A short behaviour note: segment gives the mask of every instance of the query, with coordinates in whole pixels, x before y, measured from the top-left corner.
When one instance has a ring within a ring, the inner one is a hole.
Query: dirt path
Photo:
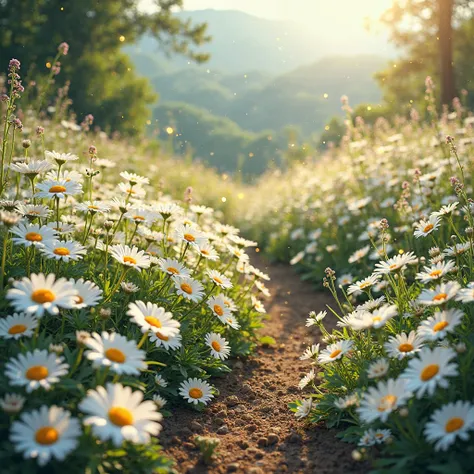
[[[307,429],[288,411],[287,404],[298,397],[298,381],[309,369],[307,362],[298,359],[307,344],[318,342],[320,333],[314,328],[311,335],[303,323],[310,310],[320,311],[329,300],[323,295],[315,293],[311,285],[301,281],[287,265],[265,265],[258,262],[270,275],[272,280],[268,283],[272,296],[265,304],[270,318],[261,334],[273,336],[277,341],[276,349],[259,349],[254,358],[241,362],[235,362],[233,372],[224,378],[213,381],[222,394],[203,414],[186,409],[180,410],[166,420],[161,438],[167,453],[176,459],[178,473],[223,473],[230,472],[254,474],[289,473],[347,474],[368,472],[366,467],[351,460],[351,446],[335,439],[335,432],[322,427]],[[199,452],[191,441],[197,434],[219,438],[218,459],[210,466],[205,466],[199,459]]]

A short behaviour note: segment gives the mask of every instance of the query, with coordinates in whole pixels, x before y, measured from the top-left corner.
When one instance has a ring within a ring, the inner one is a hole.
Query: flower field
[[[201,200],[189,185],[222,180],[202,167],[170,166],[170,161],[147,167],[146,151],[90,131],[92,116],[79,125],[67,119],[67,103],[61,90],[49,114],[36,115],[30,102],[22,103],[21,63],[14,59],[9,63],[6,93],[1,96],[3,138],[1,152],[0,202],[1,242],[1,295],[0,348],[2,359],[0,398],[2,431],[0,459],[10,473],[63,472],[168,472],[172,463],[161,453],[157,442],[163,416],[185,404],[200,410],[219,395],[209,379],[229,372],[228,357],[252,353],[264,311],[257,295],[265,291],[266,275],[251,265],[245,249],[257,244],[240,236],[238,229],[218,221],[225,214],[204,204],[223,202],[223,189],[233,185],[218,185]],[[67,55],[67,46],[60,45],[58,56]]]
[[[297,417],[345,429],[340,437],[359,446],[353,453],[353,458],[373,460],[377,472],[469,472],[473,462],[472,439],[474,427],[474,386],[470,375],[474,367],[473,324],[474,281],[473,274],[473,241],[474,235],[472,146],[474,142],[473,117],[455,100],[453,113],[446,110],[442,116],[431,115],[429,122],[421,122],[415,110],[409,120],[402,119],[393,127],[381,118],[373,127],[348,117],[348,129],[342,149],[333,149],[318,163],[307,162],[284,175],[278,173],[268,177],[255,192],[255,205],[245,217],[273,258],[288,261],[300,271],[302,278],[319,283],[334,296],[335,303],[324,311],[310,313],[306,323],[309,332],[317,328],[322,337],[323,344],[312,344],[301,356],[311,369],[298,385],[307,395],[290,405]],[[435,101],[431,82],[428,78],[426,95],[428,115]],[[337,324],[331,332],[324,326],[328,320]]]

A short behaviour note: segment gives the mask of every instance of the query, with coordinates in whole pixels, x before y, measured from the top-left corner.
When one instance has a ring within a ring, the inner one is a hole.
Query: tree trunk
[[[453,30],[452,26],[453,8],[454,0],[438,0],[439,24],[438,34],[439,38],[440,67],[441,71],[441,98],[442,104],[451,104],[452,100],[456,95],[454,79],[453,58],[453,49],[452,40]]]

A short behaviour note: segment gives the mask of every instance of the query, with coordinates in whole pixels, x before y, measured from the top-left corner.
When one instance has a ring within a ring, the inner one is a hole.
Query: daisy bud
[[[76,331],[76,340],[79,346],[84,345],[86,341],[90,338],[90,333],[86,331]]]
[[[464,353],[466,350],[466,344],[463,342],[459,342],[455,347],[456,351],[459,353]]]
[[[10,414],[15,414],[22,410],[26,399],[22,396],[14,393],[12,394],[6,394],[0,401],[0,406],[5,413]]]
[[[109,220],[108,220],[106,221],[105,221],[103,225],[104,227],[107,231],[112,229],[114,226],[114,222]]]
[[[409,415],[409,411],[406,407],[400,409],[399,413],[401,417],[405,418]]]
[[[96,155],[97,153],[97,149],[94,145],[90,145],[92,146],[89,146],[89,150],[88,151],[90,155]]]
[[[357,450],[353,450],[351,454],[353,460],[357,461],[361,461],[362,460],[362,456],[361,452]]]
[[[24,141],[23,139],[22,145],[24,149],[28,149],[31,145],[31,141],[29,139],[25,139]]]
[[[64,345],[62,344],[52,344],[52,342],[49,346],[49,351],[58,354],[58,355],[63,353],[64,349]]]
[[[385,440],[385,444],[392,444],[393,442],[393,438],[391,437],[389,437]]]
[[[469,227],[465,229],[466,236],[470,239],[472,239],[472,238],[474,234],[474,229],[471,227]]]
[[[111,309],[107,308],[101,308],[99,311],[99,315],[102,319],[106,320],[106,319],[110,318],[112,311],[111,313]]]
[[[37,126],[36,129],[36,133],[39,137],[40,136],[44,134],[44,128],[40,126]]]

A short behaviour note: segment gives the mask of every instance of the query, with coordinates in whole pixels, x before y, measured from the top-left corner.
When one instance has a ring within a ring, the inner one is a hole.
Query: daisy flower
[[[213,283],[217,286],[223,289],[229,289],[233,286],[230,280],[225,276],[221,273],[215,270],[208,270],[207,274]]]
[[[120,284],[123,291],[128,294],[132,294],[137,292],[140,290],[139,286],[136,285],[132,282],[125,281]]]
[[[461,287],[459,283],[455,281],[451,281],[439,284],[433,289],[424,289],[418,297],[417,302],[422,305],[431,306],[441,305],[454,298],[457,294]]]
[[[49,259],[61,260],[65,262],[73,261],[77,261],[83,258],[86,253],[85,247],[75,241],[60,241],[54,240],[45,242],[43,247],[39,250]]]
[[[43,247],[46,242],[54,240],[57,235],[56,231],[47,226],[42,226],[38,224],[30,224],[20,223],[10,229],[11,233],[17,236],[12,238],[12,240],[15,244],[27,247],[33,246],[38,247]]]
[[[367,371],[367,375],[369,379],[381,378],[387,374],[389,369],[390,368],[389,363],[387,360],[382,358],[375,361],[370,364]]]
[[[201,246],[208,242],[208,238],[204,233],[197,229],[186,224],[182,224],[175,227],[174,235],[177,241],[185,242],[187,244],[191,244]]]
[[[455,264],[452,260],[447,262],[439,262],[434,265],[430,267],[424,267],[424,271],[416,274],[416,279],[420,281],[425,284],[438,280],[450,272],[455,268]]]
[[[137,224],[145,223],[151,225],[158,218],[156,214],[151,211],[147,209],[139,208],[132,208],[124,214],[124,217]]]
[[[63,358],[44,350],[35,349],[33,352],[28,352],[24,354],[19,354],[17,358],[10,359],[5,366],[5,374],[10,380],[11,386],[24,386],[28,394],[40,387],[49,390],[53,384],[58,382],[60,377],[68,373],[69,364],[63,363]]]
[[[313,368],[312,370],[304,376],[300,381],[298,385],[299,389],[302,390],[310,383],[315,380],[316,374]]]
[[[182,397],[190,403],[197,405],[199,403],[204,403],[205,405],[215,396],[212,392],[212,386],[205,381],[197,378],[189,378],[180,384],[179,393]]]
[[[178,205],[174,203],[170,202],[171,203],[160,203],[156,206],[155,210],[161,215],[164,220],[168,220],[170,217],[180,215],[183,211],[183,209]]]
[[[252,305],[255,310],[260,313],[266,313],[266,310],[263,304],[259,299],[252,295],[251,294],[251,299]]]
[[[347,292],[348,295],[355,294],[353,295],[358,295],[365,291],[369,290],[372,286],[376,284],[381,277],[378,275],[372,275],[368,277],[349,286]]]
[[[418,329],[418,334],[425,340],[441,340],[445,338],[447,334],[453,332],[457,326],[461,324],[464,314],[461,310],[455,309],[450,309],[448,310],[435,312],[434,315],[421,322],[421,323]]]
[[[209,243],[204,243],[206,244],[200,245],[195,247],[200,257],[212,261],[216,261],[220,258],[214,247]]]
[[[431,443],[435,442],[435,451],[446,451],[458,438],[466,442],[469,438],[469,431],[474,429],[474,406],[467,401],[458,400],[457,402],[449,403],[436,410],[432,415],[429,422],[425,425],[424,432],[426,439]]]
[[[144,361],[146,355],[144,351],[138,349],[136,342],[114,332],[112,333],[102,332],[102,334],[94,333],[85,341],[85,345],[91,350],[85,352],[86,357],[93,362],[93,367],[102,367],[100,366],[110,367],[112,371],[118,374],[139,375],[140,371],[146,369],[147,365]]]
[[[16,414],[22,410],[26,400],[26,398],[21,395],[14,393],[7,394],[6,393],[4,397],[0,399],[0,408],[6,413],[10,415]]]
[[[168,382],[159,374],[155,375],[155,381],[156,385],[157,385],[162,388],[166,388],[168,386]]]
[[[6,297],[17,311],[24,311],[31,314],[35,314],[38,317],[42,317],[45,311],[51,314],[58,314],[60,308],[64,308],[69,309],[74,307],[78,293],[74,288],[72,283],[63,278],[56,280],[54,274],[45,275],[41,273],[39,274],[31,274],[30,278],[25,277],[20,281],[13,281],[13,288],[8,290]]]
[[[348,340],[342,340],[328,346],[323,350],[320,353],[318,357],[318,361],[320,364],[324,364],[340,359],[347,353],[351,350],[354,341]]]
[[[19,203],[15,209],[23,216],[28,218],[32,220],[36,218],[41,218],[45,219],[49,217],[52,211],[47,206],[43,205],[27,204]]]
[[[372,327],[376,328],[376,329],[380,328],[386,324],[386,322],[398,314],[398,310],[396,305],[384,305],[379,308],[374,310],[372,313],[367,313],[371,315]]]
[[[35,197],[44,198],[54,198],[61,199],[70,196],[78,195],[83,193],[82,186],[80,183],[74,181],[60,180],[46,180],[42,182],[35,185],[40,190],[35,195]]]
[[[412,395],[406,388],[406,380],[402,379],[390,379],[386,381],[380,381],[376,387],[370,387],[361,400],[361,404],[357,411],[363,423],[372,423],[379,418],[383,423],[387,421],[389,414],[404,404]]]
[[[38,320],[34,316],[23,313],[15,313],[4,318],[0,319],[0,337],[7,339],[18,339],[22,337],[30,337],[33,335],[34,331],[38,324]]]
[[[309,317],[306,319],[306,323],[305,325],[306,327],[310,327],[314,325],[316,325],[324,319],[327,315],[327,311],[320,311],[317,315],[314,310],[309,313]]]
[[[77,280],[71,279],[70,278],[70,282],[74,285],[74,289],[78,292],[75,298],[75,303],[74,308],[79,309],[87,307],[92,307],[98,305],[102,297],[102,290],[94,283],[81,278]]]
[[[138,184],[139,185],[149,184],[149,178],[138,175],[134,173],[126,172],[128,171],[124,171],[120,173],[120,175],[123,179],[129,182],[133,186]]]
[[[436,211],[431,214],[436,217],[450,216],[456,209],[459,204],[459,202],[455,202],[448,204],[441,207],[439,211]]]
[[[102,441],[110,440],[117,448],[125,441],[137,444],[146,444],[150,442],[151,436],[158,436],[162,426],[158,423],[163,417],[157,410],[156,404],[151,400],[143,401],[143,392],[138,390],[133,393],[131,387],[108,383],[106,387],[98,386],[96,390],[89,390],[85,399],[80,402],[79,409],[87,416],[84,420],[84,425],[92,427],[92,433]]]
[[[45,160],[32,160],[28,163],[23,162],[21,163],[15,163],[10,165],[10,169],[14,171],[27,176],[28,177],[33,178],[40,174],[48,171],[52,168],[52,164]]]
[[[21,415],[19,420],[14,421],[11,426],[10,435],[10,439],[16,452],[21,453],[25,459],[36,459],[39,466],[45,466],[52,458],[62,461],[77,447],[81,433],[80,423],[77,419],[72,417],[70,412],[60,407],[54,405],[50,407],[43,405],[38,409]]]
[[[52,229],[59,234],[62,235],[73,233],[76,229],[74,225],[64,222],[60,221],[59,223],[56,221],[52,221],[47,224],[47,228],[48,227]]]
[[[309,398],[304,400],[298,405],[295,413],[295,417],[299,419],[302,419],[306,417],[310,414],[312,407],[312,398]]]
[[[359,311],[365,310],[366,311],[372,311],[378,308],[385,303],[386,299],[384,295],[380,297],[372,300],[368,300],[368,301],[362,304],[357,306],[356,310]]]
[[[354,278],[351,274],[342,274],[337,280],[338,285],[341,286],[346,286],[351,284]]]
[[[225,302],[225,298],[222,294],[217,296],[211,297],[207,302],[208,306],[214,314],[218,317],[225,317],[231,314],[231,310],[227,306]]]
[[[231,351],[229,343],[223,337],[216,333],[208,333],[205,337],[205,341],[206,345],[210,347],[211,351],[211,355],[216,358],[223,360],[227,359],[229,356]]]
[[[75,206],[76,210],[83,212],[87,212],[91,214],[104,214],[110,211],[110,206],[102,201],[85,201]]]
[[[118,186],[119,190],[123,193],[127,195],[131,198],[134,199],[141,199],[145,197],[146,193],[145,189],[138,185],[132,186],[128,183],[119,182]],[[132,206],[128,206],[126,207],[130,207]]]
[[[415,225],[416,228],[414,232],[414,235],[416,238],[425,237],[431,233],[435,230],[439,228],[441,220],[438,216],[432,214],[427,221],[425,220],[421,220],[417,223]]]
[[[388,340],[384,345],[385,349],[390,357],[400,359],[400,360],[406,357],[411,356],[420,351],[420,350],[423,345],[423,339],[416,331],[412,330],[408,335],[405,332],[395,336],[390,336]]]
[[[376,264],[375,263],[375,267],[374,274],[378,274],[380,275],[393,273],[398,271],[402,269],[407,265],[415,264],[418,262],[418,258],[416,256],[413,252],[408,252],[390,258],[386,261],[382,261]]]
[[[153,401],[156,405],[158,410],[160,410],[167,404],[167,400],[165,398],[158,394],[154,394],[152,400],[153,398]]]
[[[300,357],[300,360],[309,360],[313,359],[317,354],[318,356],[320,344],[318,343],[319,344],[314,344],[308,347]]]
[[[342,410],[346,409],[352,406],[358,406],[359,404],[359,399],[357,395],[356,394],[352,394],[345,397],[338,398],[334,403],[334,405],[338,408]]]
[[[47,151],[49,150],[45,151],[45,155],[48,159],[53,160],[59,165],[63,165],[64,163],[78,160],[79,158],[78,156],[70,153],[60,153],[53,150],[54,151]]]
[[[137,301],[129,304],[127,313],[140,328],[142,333],[150,331],[154,333],[158,333],[162,336],[172,337],[179,333],[180,323],[172,318],[173,316],[171,312],[166,312],[165,308],[160,307],[156,304],[149,302]]]
[[[368,245],[358,250],[351,255],[348,260],[348,263],[352,264],[357,262],[364,258],[369,252],[371,247]]]
[[[199,282],[189,277],[175,277],[174,280],[175,287],[177,291],[177,294],[188,300],[195,302],[201,300],[204,295],[204,286]]]
[[[456,297],[456,301],[460,301],[463,303],[470,303],[474,301],[474,286],[470,286],[473,284],[471,283],[470,283],[467,288],[463,288],[459,290],[457,295]]]
[[[161,270],[169,275],[173,276],[184,277],[190,277],[190,271],[182,264],[178,260],[169,258],[160,258],[158,265]]]
[[[127,245],[120,244],[116,244],[109,247],[109,251],[113,258],[126,267],[133,268],[139,271],[150,267],[150,257],[142,250],[140,250],[136,247],[130,247]]]
[[[240,329],[240,325],[237,320],[232,314],[229,314],[218,318],[223,324],[227,325],[236,330]]]
[[[454,245],[454,246],[446,248],[443,252],[446,256],[451,257],[455,257],[459,256],[463,254],[469,250],[471,246],[470,242],[467,242],[463,243],[459,243]]]
[[[154,342],[156,347],[162,347],[166,350],[174,350],[179,349],[182,345],[182,336],[178,333],[172,336],[168,336],[158,331],[154,332],[149,332],[149,339],[153,344]]]
[[[433,349],[423,348],[418,357],[414,358],[409,361],[408,366],[401,376],[402,378],[407,379],[407,389],[412,392],[416,393],[417,398],[422,398],[426,392],[432,397],[437,387],[446,388],[450,385],[446,377],[452,377],[458,375],[457,365],[451,362],[456,356],[455,352],[450,348],[436,347]]]

